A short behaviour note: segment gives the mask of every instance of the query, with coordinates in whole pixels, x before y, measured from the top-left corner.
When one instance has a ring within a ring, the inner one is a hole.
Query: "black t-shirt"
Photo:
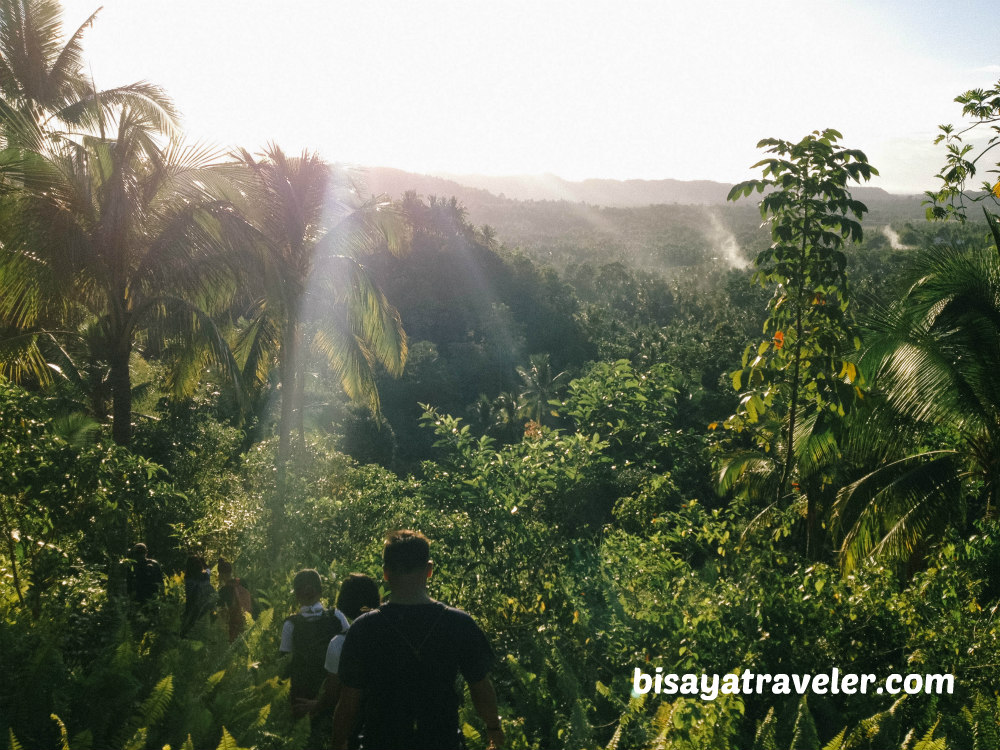
[[[363,690],[362,711],[365,750],[447,750],[460,747],[458,723],[459,694],[456,689],[456,678],[460,672],[470,685],[486,677],[492,661],[492,651],[484,634],[466,612],[436,602],[417,605],[394,604],[390,602],[358,618],[347,632],[340,660],[338,675],[342,685]]]
[[[134,561],[131,567],[128,582],[134,597],[140,603],[148,601],[163,591],[163,575],[159,563],[153,559],[148,558]]]

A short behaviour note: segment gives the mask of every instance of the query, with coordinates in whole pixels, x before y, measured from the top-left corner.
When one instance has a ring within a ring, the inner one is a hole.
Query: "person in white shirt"
[[[337,611],[344,614],[351,622],[365,612],[379,607],[381,601],[379,585],[372,577],[359,573],[352,573],[342,582],[337,602]],[[325,663],[326,678],[318,700],[299,700],[298,709],[316,716],[332,710],[335,706],[339,697],[340,685],[338,677],[340,655],[348,628],[346,626],[343,631],[332,638],[327,649]]]
[[[316,570],[306,569],[298,572],[293,581],[293,590],[300,608],[298,613],[287,618],[283,624],[279,651],[292,655],[286,671],[291,682],[290,697],[293,716],[298,717],[310,715],[311,734],[310,747],[324,747],[328,743],[333,707],[322,712],[309,710],[310,704],[316,701],[326,675],[324,667],[326,655],[331,639],[346,630],[349,624],[347,617],[338,609],[327,610],[321,602],[322,588],[321,578]]]

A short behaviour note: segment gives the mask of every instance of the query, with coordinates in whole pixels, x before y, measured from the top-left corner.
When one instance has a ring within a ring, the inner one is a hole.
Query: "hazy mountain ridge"
[[[724,205],[732,184],[706,180],[687,181],[672,179],[650,180],[587,179],[582,181],[569,181],[554,175],[526,176],[446,175],[423,175],[390,168],[374,167],[366,170],[365,177],[368,193],[385,193],[395,198],[410,189],[424,196],[455,197],[471,209],[473,205],[507,200],[520,201],[562,201],[615,208],[644,207],[652,205]],[[870,209],[904,210],[919,206],[923,195],[896,195],[877,187],[859,186],[851,189],[854,196],[868,205]]]
[[[471,224],[492,226],[501,242],[512,248],[520,248],[537,260],[561,269],[578,262],[604,263],[617,260],[635,268],[659,272],[704,263],[722,263],[732,266],[742,266],[770,241],[757,210],[758,195],[735,202],[726,201],[731,185],[712,181],[648,180],[619,181],[599,179],[571,182],[554,176],[518,177],[459,176],[452,179],[389,168],[371,168],[363,172],[358,186],[367,194],[384,194],[396,200],[410,190],[424,198],[455,199],[464,207]],[[851,192],[870,208],[865,223],[869,231],[881,232],[883,227],[923,221],[922,196],[896,196],[879,188],[856,187]]]

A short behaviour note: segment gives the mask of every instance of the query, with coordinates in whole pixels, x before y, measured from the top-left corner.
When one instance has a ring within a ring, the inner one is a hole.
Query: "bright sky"
[[[813,129],[835,127],[845,135],[844,145],[864,150],[883,176],[873,183],[893,192],[919,192],[934,186],[941,150],[931,145],[938,123],[959,121],[960,108],[952,99],[967,88],[993,85],[1000,77],[997,8],[988,0],[739,0],[633,0],[593,1],[407,0],[104,0],[104,9],[83,42],[99,89],[143,79],[165,86],[180,107],[189,138],[257,151],[271,139],[290,152],[308,147],[330,160],[432,173],[555,174],[571,180],[589,177],[741,180],[750,177],[758,139],[772,136],[797,140]],[[65,0],[67,31],[98,7],[99,0]]]

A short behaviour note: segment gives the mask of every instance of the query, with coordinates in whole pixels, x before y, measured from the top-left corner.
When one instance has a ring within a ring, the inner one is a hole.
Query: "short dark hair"
[[[314,569],[304,569],[297,572],[293,580],[293,590],[295,594],[310,592],[318,595],[322,593],[322,585],[319,573]]]
[[[383,565],[386,570],[395,573],[409,573],[426,568],[430,558],[430,540],[420,532],[406,529],[395,531],[389,534],[386,540],[383,551]]]
[[[202,575],[207,567],[204,557],[192,554],[188,556],[185,566],[185,578],[194,578]]]
[[[233,568],[231,562],[225,559],[220,557],[217,564],[217,570],[218,574],[223,575],[232,575]]]
[[[378,583],[372,577],[359,573],[352,573],[342,582],[337,601],[337,607],[351,620],[355,619],[364,611],[378,608],[380,604],[380,591]]]
[[[141,542],[134,545],[131,551],[131,557],[137,560],[141,559],[146,558],[148,553],[147,546]]]

